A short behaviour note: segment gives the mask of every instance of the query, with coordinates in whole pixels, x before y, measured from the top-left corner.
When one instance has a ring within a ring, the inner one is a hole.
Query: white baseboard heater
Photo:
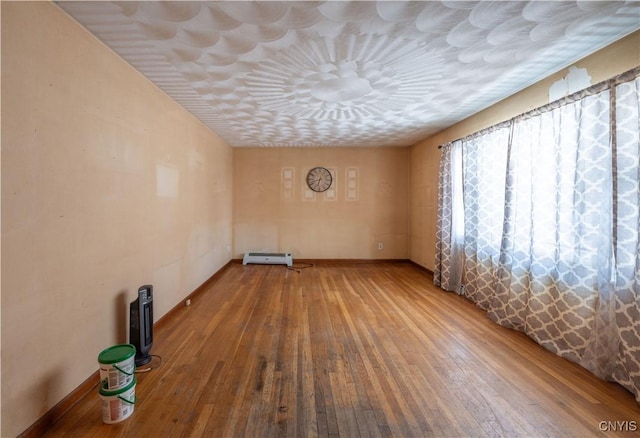
[[[250,252],[244,254],[243,261],[243,265],[252,264],[285,264],[290,267],[293,265],[292,254],[288,253],[264,253]]]

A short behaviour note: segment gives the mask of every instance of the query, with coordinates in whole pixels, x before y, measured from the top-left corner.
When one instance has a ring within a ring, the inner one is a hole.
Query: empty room
[[[1,437],[133,437],[392,436],[397,437],[634,436],[640,427],[640,1],[140,1],[2,1],[1,6],[1,200]]]

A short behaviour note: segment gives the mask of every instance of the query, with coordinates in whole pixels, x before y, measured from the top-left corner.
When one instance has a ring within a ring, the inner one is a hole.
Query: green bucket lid
[[[98,358],[98,362],[102,364],[112,364],[121,362],[135,356],[136,350],[135,346],[131,344],[123,344],[110,347],[104,350],[99,354]]]
[[[99,390],[99,394],[106,397],[109,397],[118,395],[128,391],[136,385],[136,378],[134,377],[130,383],[123,388],[113,389],[107,389],[108,382],[105,380],[101,381]]]

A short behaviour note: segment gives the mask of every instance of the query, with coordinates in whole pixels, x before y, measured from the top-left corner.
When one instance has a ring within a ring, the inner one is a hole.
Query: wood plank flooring
[[[429,275],[408,263],[322,264],[296,271],[281,266],[243,265],[233,263],[201,294],[156,330],[152,353],[163,357],[160,366],[138,375],[136,412],[124,422],[113,425],[102,424],[101,403],[96,388],[46,433],[46,437],[299,437],[303,436],[364,437],[542,436],[565,437],[603,436],[601,421],[635,421],[640,429],[640,408],[630,393],[616,384],[603,382],[578,366],[548,352],[523,335],[493,324],[480,309],[465,299],[435,288]],[[605,436],[626,435],[609,431]]]

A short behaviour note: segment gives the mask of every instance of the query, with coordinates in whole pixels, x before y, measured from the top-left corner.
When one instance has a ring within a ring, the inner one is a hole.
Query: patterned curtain
[[[618,382],[633,392],[640,403],[640,81],[640,67],[624,75],[456,142],[462,149],[463,208],[453,208],[451,182],[456,180],[449,150],[445,149],[441,164],[436,271],[434,281],[445,289],[460,292],[457,282],[449,283],[452,271],[458,279],[457,241],[453,244],[451,230],[458,214],[464,218],[462,244],[463,258],[461,287],[466,296],[486,311],[489,317],[503,326],[522,331],[550,351],[580,364],[601,378]]]
[[[612,174],[609,120],[610,116],[609,93],[606,91],[523,120],[514,121],[507,173],[504,227],[496,287],[488,315],[499,324],[522,331],[544,347],[575,362],[580,362],[593,332],[599,296],[611,296],[612,284],[611,262],[612,258]]]
[[[636,399],[640,402],[640,163],[640,79],[633,80],[616,86],[616,175],[617,179],[616,190],[616,265],[615,304],[615,320],[618,332],[619,348],[611,357],[616,357],[612,378],[636,394]]]
[[[460,140],[443,146],[443,152],[440,164],[439,175],[438,208],[438,214],[436,244],[436,260],[434,272],[434,283],[445,290],[461,293],[463,258],[464,223],[463,214],[462,183],[462,145]]]
[[[464,186],[464,284],[466,296],[486,310],[490,307],[495,285],[495,273],[498,263],[504,213],[506,155],[509,138],[509,127],[498,127],[479,136],[473,137],[465,142],[463,158],[464,170],[463,174]]]

